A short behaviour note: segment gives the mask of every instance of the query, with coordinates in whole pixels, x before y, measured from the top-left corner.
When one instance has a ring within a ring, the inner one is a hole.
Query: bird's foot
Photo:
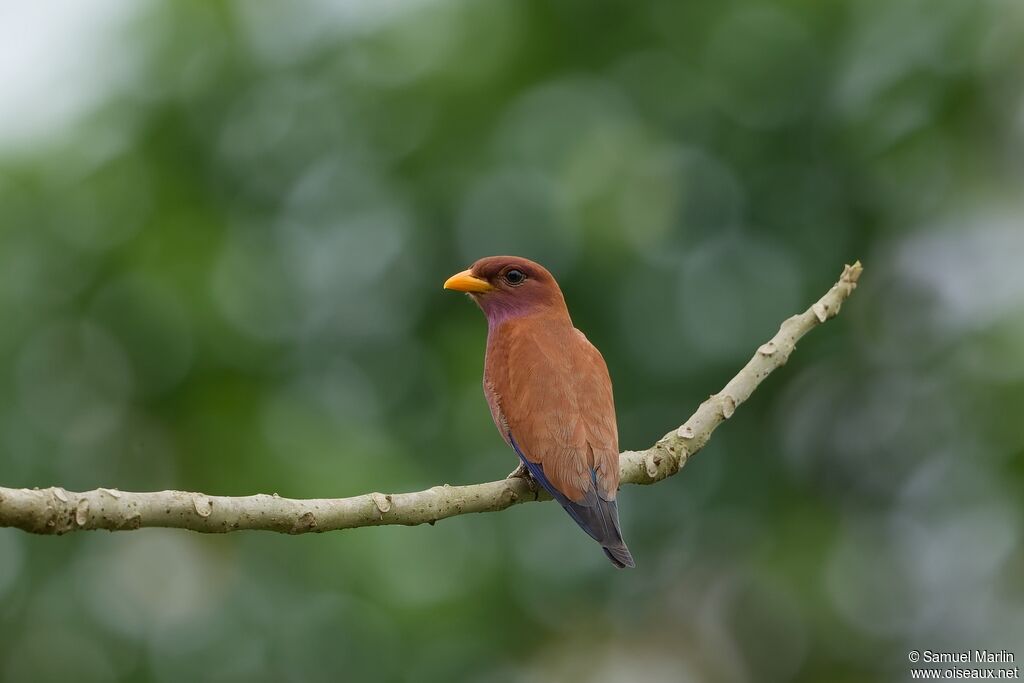
[[[539,491],[539,484],[522,462],[521,461],[517,468],[508,474],[506,478],[509,479],[519,478],[524,480],[530,491],[536,496]]]
[[[515,470],[514,470],[507,475],[506,479],[519,478],[532,478],[527,468],[524,463],[520,462]]]

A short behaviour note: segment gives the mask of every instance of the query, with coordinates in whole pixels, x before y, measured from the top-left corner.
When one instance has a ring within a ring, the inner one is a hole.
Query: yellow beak
[[[454,275],[447,279],[444,285],[444,289],[466,292],[479,293],[487,292],[493,289],[492,285],[486,281],[473,275],[470,270],[465,270]]]

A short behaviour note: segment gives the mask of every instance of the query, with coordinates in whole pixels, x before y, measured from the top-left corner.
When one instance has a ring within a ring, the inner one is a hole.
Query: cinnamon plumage
[[[619,478],[618,439],[611,380],[603,356],[572,323],[560,288],[551,273],[537,263],[520,257],[496,256],[482,259],[445,281],[444,288],[468,293],[484,312],[488,323],[484,376],[484,392],[496,427],[521,460],[517,474],[531,477],[557,500],[579,526],[598,542],[616,568],[636,566],[622,538],[616,500]]]

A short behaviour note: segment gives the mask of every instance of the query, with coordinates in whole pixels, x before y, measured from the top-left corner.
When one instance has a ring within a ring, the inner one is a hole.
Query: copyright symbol
[[[921,655],[919,651],[913,650],[908,653],[908,658],[910,662],[918,662]]]

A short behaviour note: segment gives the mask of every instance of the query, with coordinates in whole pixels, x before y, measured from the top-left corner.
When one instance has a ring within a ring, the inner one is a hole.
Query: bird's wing
[[[590,536],[602,544],[606,553],[617,566],[633,566],[633,561],[622,539],[615,499],[619,479],[617,433],[610,377],[600,353],[572,325],[545,325],[532,321],[505,332],[505,341],[492,350],[497,353],[488,375],[489,397],[498,427],[507,429],[505,436],[531,474]]]
[[[594,479],[601,497],[607,500],[615,500],[619,482],[619,457],[617,428],[611,379],[604,358],[580,331],[574,329],[577,351],[574,357],[577,362],[576,376],[577,380],[580,413],[588,435],[588,445],[591,450],[588,460],[595,473]]]
[[[603,500],[614,500],[618,483],[618,459],[617,434],[611,383],[603,358],[583,335],[569,325],[532,324],[514,332],[507,347],[507,371],[498,390],[501,413],[525,460],[542,466],[545,476],[554,488],[571,501],[582,503],[594,488]]]

